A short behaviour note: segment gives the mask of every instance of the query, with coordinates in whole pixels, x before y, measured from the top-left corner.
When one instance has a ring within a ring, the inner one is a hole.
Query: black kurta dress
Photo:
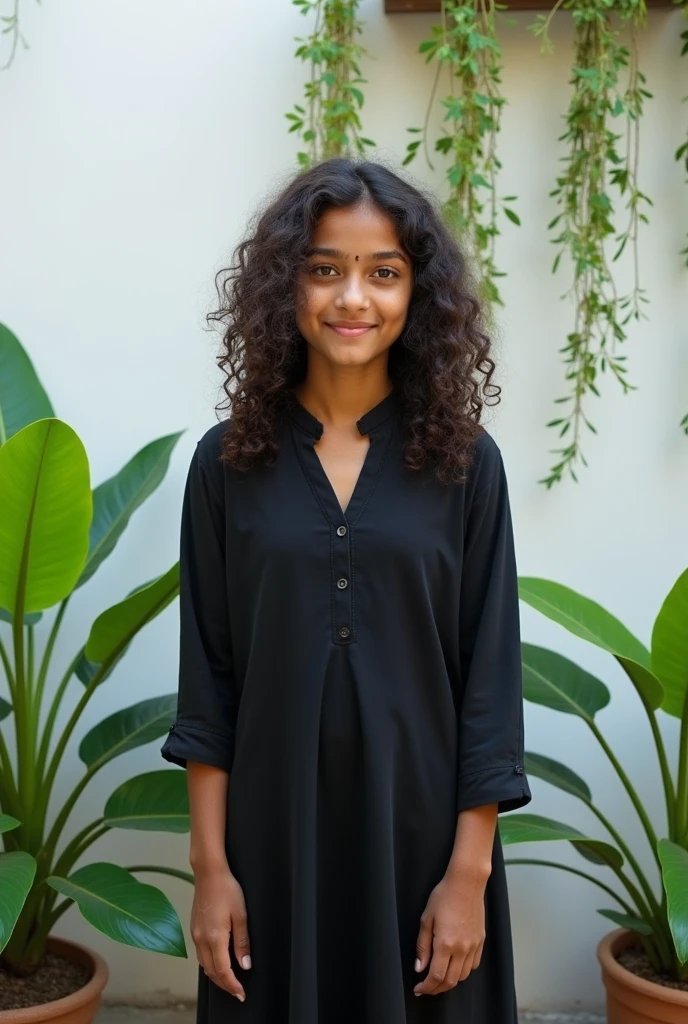
[[[496,801],[501,812],[525,806],[532,799],[523,766],[523,716],[517,578],[507,484],[500,450],[487,432],[476,441],[474,463],[466,484],[443,485],[430,473],[405,469],[399,401],[393,391],[357,422],[371,442],[348,507],[343,512],[314,447],[324,427],[292,394],[279,429],[277,463],[241,473],[218,462],[220,439],[227,423],[214,424],[197,443],[188,474],[182,513],[178,716],[162,749],[164,758],[183,767],[189,759],[229,771],[226,841],[228,863],[245,891],[253,967],[243,971],[231,951],[232,966],[247,991],[243,1004],[199,973],[199,1024],[517,1024],[509,907],[501,845],[497,834],[486,892],[486,938],[481,965],[449,992],[415,997],[412,989],[426,974],[413,971],[420,914],[450,860],[459,811]]]

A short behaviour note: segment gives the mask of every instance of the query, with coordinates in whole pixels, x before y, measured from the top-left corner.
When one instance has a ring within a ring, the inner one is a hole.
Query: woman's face
[[[328,210],[322,215],[313,234],[307,258],[307,269],[300,277],[296,320],[298,328],[305,340],[327,360],[340,365],[362,365],[379,356],[399,337],[405,323],[413,286],[411,261],[402,249],[392,219],[369,204]]]

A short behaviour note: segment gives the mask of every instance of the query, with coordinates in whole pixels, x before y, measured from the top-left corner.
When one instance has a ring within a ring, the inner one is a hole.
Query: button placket
[[[352,633],[352,604],[350,583],[351,575],[351,564],[350,547],[348,535],[349,527],[343,524],[337,527],[333,539],[334,554],[332,566],[332,578],[335,638],[339,643],[351,641]]]

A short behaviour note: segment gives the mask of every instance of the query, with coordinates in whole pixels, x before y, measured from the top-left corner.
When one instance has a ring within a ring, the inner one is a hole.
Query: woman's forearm
[[[468,872],[486,881],[491,872],[492,855],[498,812],[497,803],[464,810],[459,813],[454,845],[446,874],[458,874],[465,876]]]
[[[209,765],[188,761],[187,766],[187,784],[189,797],[190,819],[190,842],[189,861],[193,871],[207,871],[218,867],[226,870],[227,864],[225,846],[226,808],[229,776],[226,771]]]

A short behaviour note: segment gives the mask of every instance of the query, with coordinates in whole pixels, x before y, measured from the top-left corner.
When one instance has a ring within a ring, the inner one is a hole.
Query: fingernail
[[[419,992],[414,992],[415,997],[416,996],[420,996],[422,994]]]
[[[251,968],[251,958],[249,955],[245,955],[242,959],[241,963],[243,968],[247,970]]]
[[[421,970],[421,962],[419,958],[417,958],[414,965],[415,969],[417,972]]]
[[[245,999],[244,995],[240,994],[236,994],[237,999],[241,1002],[243,1003]]]

